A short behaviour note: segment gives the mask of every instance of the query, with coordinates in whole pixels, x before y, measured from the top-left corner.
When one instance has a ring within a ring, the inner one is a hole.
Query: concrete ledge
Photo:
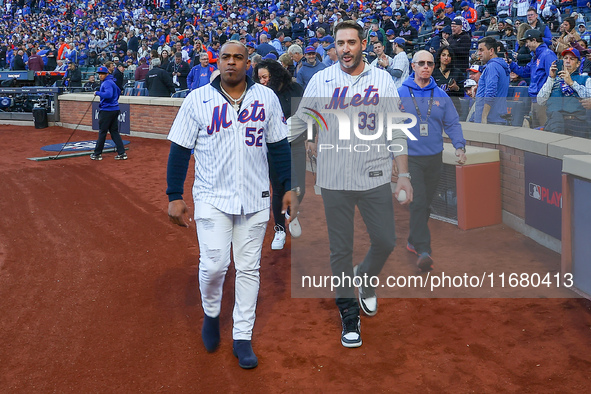
[[[470,165],[495,162],[500,161],[500,155],[498,150],[480,147],[471,146],[467,145],[466,148],[467,161],[464,165]],[[444,143],[443,158],[443,164],[456,165],[458,159],[455,154],[456,149],[449,143]]]
[[[481,124],[470,122],[461,122],[464,138],[468,141],[495,144],[500,144],[500,136],[508,132],[521,129],[515,127]]]
[[[565,173],[580,177],[586,179],[591,179],[591,155],[565,155],[563,158],[563,165],[562,169],[563,173]]]
[[[553,143],[548,144],[548,156],[553,157],[558,159],[562,159],[566,155],[591,155],[591,140],[582,138],[574,137],[570,137]]]
[[[166,140],[168,135],[166,134],[147,133],[145,132],[130,131],[130,136],[143,138],[154,139]],[[122,135],[123,138],[126,135]]]
[[[564,135],[546,132],[538,130],[532,129],[518,128],[507,132],[500,135],[500,143],[508,147],[515,148],[534,153],[546,156],[548,155],[548,144],[557,142],[571,137]]]
[[[154,105],[163,106],[173,106],[180,107],[184,99],[182,98],[152,97],[146,96],[120,96],[118,101],[122,104]],[[66,101],[89,102],[94,100],[99,103],[99,98],[94,96],[92,93],[70,93],[61,95],[57,98],[60,100]]]
[[[513,214],[503,210],[502,215],[503,223],[520,233],[521,233],[547,248],[560,254],[562,249],[561,241],[554,238],[526,224],[524,220]]]
[[[71,101],[85,101],[89,102],[94,100],[95,95],[91,92],[87,92],[89,93],[73,93],[63,94],[58,96],[58,100]],[[98,98],[96,100],[98,103]]]

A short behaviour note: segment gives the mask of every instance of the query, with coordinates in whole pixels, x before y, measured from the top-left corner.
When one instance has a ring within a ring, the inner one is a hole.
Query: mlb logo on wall
[[[529,183],[529,196],[535,199],[540,200],[541,200],[541,186],[531,183]]]
[[[534,183],[529,183],[529,196],[535,199],[552,205],[556,207],[562,208],[562,193],[558,191],[553,191],[548,188],[538,185]]]

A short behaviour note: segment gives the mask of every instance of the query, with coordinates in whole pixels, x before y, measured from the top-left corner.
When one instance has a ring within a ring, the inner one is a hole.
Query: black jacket
[[[154,97],[170,97],[175,91],[175,87],[172,81],[172,78],[169,73],[162,69],[163,68],[155,67],[149,71],[145,80],[146,86],[149,92],[149,96]]]
[[[12,63],[12,70],[26,70],[26,66],[24,61],[22,55],[16,55],[13,60]]]
[[[77,67],[75,67],[74,70],[70,70],[69,67],[64,77],[65,78],[63,79],[68,81],[68,86],[71,87],[82,87],[82,77],[80,69]]]
[[[292,115],[292,108],[298,108],[299,104],[303,95],[304,91],[303,87],[297,83],[293,82],[279,92],[276,92],[276,94],[279,99],[284,117],[287,119]]]
[[[166,70],[170,75],[173,80],[172,72],[179,72],[181,75],[177,77],[177,79],[180,85],[178,87],[182,90],[187,89],[187,77],[191,69],[191,68],[187,62],[182,61],[178,66],[175,61],[171,61],[173,62],[169,62]]]
[[[456,36],[454,35],[450,36],[448,41],[450,45],[450,49],[452,49],[454,53],[453,66],[461,71],[465,71],[469,66],[469,54],[471,46],[471,39],[469,33],[462,31],[460,35]]]
[[[121,91],[123,91],[124,81],[124,74],[120,72],[118,68],[115,68],[114,73],[113,71],[113,76],[115,80],[116,85],[120,88]]]

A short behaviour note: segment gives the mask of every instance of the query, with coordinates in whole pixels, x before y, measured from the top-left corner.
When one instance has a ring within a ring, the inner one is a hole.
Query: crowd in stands
[[[79,77],[79,68],[93,68],[112,62],[116,71],[132,80],[148,82],[150,72],[156,67],[166,72],[158,72],[161,95],[180,90],[191,90],[207,84],[215,72],[219,47],[228,40],[237,40],[247,45],[254,66],[263,59],[277,60],[288,70],[296,82],[304,88],[314,73],[338,62],[332,28],[342,20],[354,20],[363,27],[367,35],[366,60],[375,66],[387,70],[399,87],[410,71],[408,60],[418,49],[426,49],[434,55],[436,81],[455,101],[459,108],[468,100],[482,98],[485,93],[478,89],[479,79],[488,66],[479,56],[479,39],[490,36],[496,40],[498,59],[493,62],[506,65],[510,86],[524,87],[531,102],[534,117],[528,120],[533,128],[546,126],[545,111],[562,111],[564,120],[586,121],[591,90],[587,90],[588,73],[591,69],[591,49],[587,50],[591,34],[586,28],[591,15],[591,3],[586,0],[445,0],[422,1],[414,0],[313,0],[309,1],[201,0],[0,0],[3,16],[0,26],[0,68],[15,70],[54,70],[66,72],[63,83],[81,87],[85,80]],[[567,78],[561,76],[567,65],[572,70]],[[504,113],[502,122],[515,123]],[[538,96],[543,91],[550,99]],[[558,133],[560,127],[550,127]],[[471,119],[477,122],[487,119]]]

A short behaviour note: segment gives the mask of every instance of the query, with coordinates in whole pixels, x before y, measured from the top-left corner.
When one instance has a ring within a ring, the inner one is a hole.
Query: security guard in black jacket
[[[175,86],[169,73],[160,67],[161,63],[159,58],[155,58],[151,60],[152,69],[148,73],[145,80],[146,86],[151,97],[170,97],[175,91]]]

